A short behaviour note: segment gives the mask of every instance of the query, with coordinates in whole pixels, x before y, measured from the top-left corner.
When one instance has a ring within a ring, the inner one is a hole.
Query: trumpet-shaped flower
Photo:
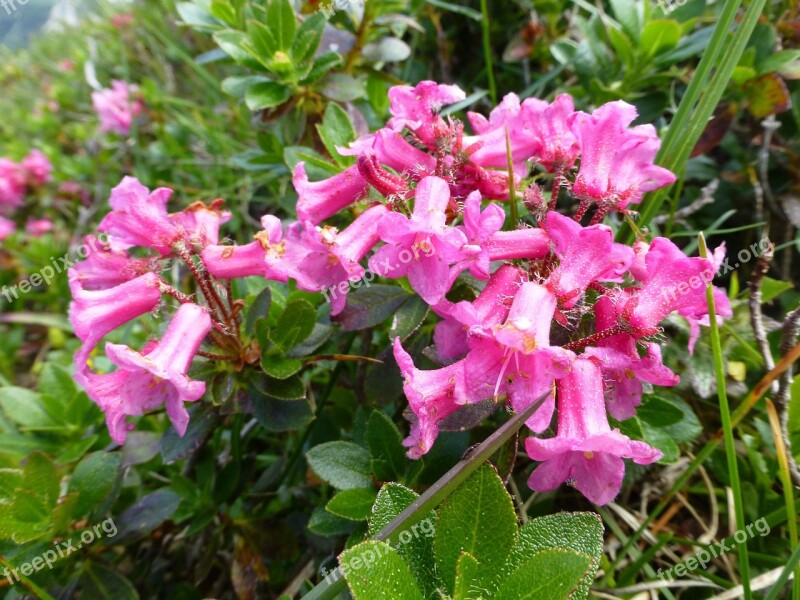
[[[208,206],[199,201],[192,204],[182,211],[169,215],[171,221],[182,228],[185,242],[192,247],[203,248],[209,245],[219,244],[219,229],[221,225],[229,221],[232,217],[230,212],[222,210],[223,199],[216,199]]]
[[[21,206],[25,193],[25,177],[23,172],[18,164],[6,158],[0,158],[0,210],[4,207],[15,208]]]
[[[403,388],[414,416],[409,437],[402,444],[409,448],[408,456],[413,459],[419,458],[430,450],[438,435],[440,422],[463,406],[463,402],[459,402],[457,398],[463,388],[463,361],[440,369],[425,371],[416,368],[410,355],[403,349],[400,337],[395,337],[393,344],[394,355],[404,379]]]
[[[462,250],[467,241],[465,234],[458,229],[447,226],[445,212],[450,200],[450,191],[446,181],[437,177],[425,177],[416,188],[413,213],[410,219],[394,211],[384,216],[378,228],[378,234],[386,244],[373,255],[369,262],[370,269],[374,272],[390,278],[398,278],[407,275],[411,285],[429,305],[441,301],[452,283],[450,266],[464,257]]]
[[[422,142],[433,146],[445,127],[443,119],[439,116],[439,112],[442,107],[465,99],[466,95],[463,90],[454,85],[439,84],[432,81],[422,81],[414,87],[408,86],[393,86],[388,93],[390,104],[390,111],[393,116],[388,122],[388,126],[393,130],[398,132],[406,128],[412,131]]]
[[[615,101],[597,108],[591,115],[581,112],[575,113],[570,122],[571,128],[579,142],[581,151],[581,166],[573,188],[573,193],[580,197],[592,200],[599,204],[607,204],[623,210],[628,204],[640,202],[643,194],[673,183],[676,175],[652,163],[661,144],[653,126],[646,125],[629,128],[630,123],[638,116],[635,107],[622,101]]]
[[[118,368],[115,372],[101,375],[84,372],[80,379],[92,400],[105,412],[108,429],[113,440],[119,444],[124,444],[129,427],[125,417],[139,415],[164,406],[168,416],[179,435],[184,436],[190,419],[184,403],[198,400],[205,392],[205,382],[188,379],[187,373],[193,359],[211,328],[211,318],[205,310],[195,304],[183,304],[174,316],[161,340],[140,353],[124,345],[106,344],[106,355]]]
[[[619,493],[624,473],[624,458],[630,458],[639,464],[649,464],[661,458],[662,453],[643,442],[631,440],[617,429],[611,430],[607,418],[603,395],[602,376],[599,367],[589,359],[579,358],[574,361],[570,374],[558,381],[558,427],[556,437],[548,439],[531,437],[526,440],[526,450],[531,458],[542,463],[531,474],[528,484],[534,490],[541,492],[549,491],[566,482],[573,486],[591,501],[599,505],[609,503]]]
[[[169,217],[166,207],[173,191],[167,188],[159,188],[151,192],[135,178],[125,177],[120,184],[111,191],[110,204],[113,210],[99,224],[98,229],[113,236],[116,242],[127,247],[140,246],[155,249],[164,255],[171,254],[173,244],[182,239],[184,231],[182,225]]]
[[[309,221],[315,225],[332,216],[351,204],[365,197],[369,190],[368,182],[360,175],[358,165],[354,165],[327,179],[317,182],[309,182],[304,163],[300,162],[296,166],[294,172],[293,183],[298,195],[296,208],[299,220],[304,222]]]

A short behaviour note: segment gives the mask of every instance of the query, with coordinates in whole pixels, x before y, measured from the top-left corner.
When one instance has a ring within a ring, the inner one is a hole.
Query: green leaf
[[[248,107],[254,111],[277,107],[287,101],[291,95],[291,89],[279,83],[268,81],[267,82],[257,83],[249,87],[245,95],[245,101]]]
[[[621,25],[622,29],[629,39],[635,42],[639,42],[642,26],[639,18],[638,9],[638,3],[630,0],[610,0],[611,9],[616,20]]]
[[[287,357],[279,353],[263,354],[260,364],[265,373],[273,378],[281,380],[290,378],[302,369],[303,363],[298,359]]]
[[[244,48],[248,41],[247,35],[239,31],[229,30],[216,31],[212,36],[219,47],[238,64],[252,68],[263,70],[265,68]]]
[[[340,54],[333,52],[328,52],[316,58],[310,71],[300,83],[300,85],[305,86],[315,83],[333,68],[342,64],[343,60]]]
[[[326,510],[331,513],[342,518],[355,521],[367,521],[376,497],[375,489],[369,488],[356,488],[341,491],[334,496],[326,505]]]
[[[78,464],[69,481],[68,490],[77,494],[77,500],[74,506],[74,515],[76,519],[87,515],[105,500],[111,492],[115,484],[120,465],[120,453],[95,452],[87,456]]]
[[[642,52],[648,57],[652,57],[676,47],[681,38],[681,27],[677,21],[670,19],[660,19],[650,21],[646,24],[641,34],[640,45]]]
[[[458,559],[456,567],[456,577],[453,600],[481,600],[483,596],[480,589],[479,572],[479,565],[476,559],[468,553],[464,552]]]
[[[293,8],[289,0],[270,0],[267,9],[267,22],[274,36],[277,46],[277,50],[288,51],[290,50],[294,41],[296,28],[296,20]]]
[[[305,63],[312,60],[320,44],[326,23],[326,19],[322,13],[317,13],[308,17],[298,29],[295,38],[291,51],[291,57],[296,64]]]
[[[403,446],[401,433],[389,417],[377,410],[370,415],[367,428],[367,440],[373,460],[373,465],[376,477],[382,481],[390,481],[400,478],[405,469],[406,463],[405,451]]]
[[[367,288],[361,288],[349,294],[346,307],[335,319],[342,327],[343,331],[354,331],[376,326],[392,316],[395,312],[410,296],[407,292],[397,286],[375,284]]]
[[[334,441],[318,445],[310,449],[306,454],[309,465],[317,474],[321,478],[337,489],[368,488],[372,486],[370,474],[370,455],[365,449],[351,442],[341,441]]]
[[[165,488],[149,494],[145,496],[123,512],[117,521],[118,532],[115,541],[120,542],[141,538],[148,535],[174,514],[181,502],[181,497],[169,488]]]
[[[311,334],[302,342],[286,352],[286,356],[294,358],[301,358],[310,355],[329,339],[334,330],[331,325],[320,323],[315,323]]]
[[[792,50],[782,50],[769,55],[764,60],[759,63],[758,70],[758,74],[762,75],[774,72],[782,73],[787,66],[800,60],[800,50],[794,49]]]
[[[96,562],[90,562],[81,574],[80,581],[84,597],[100,600],[138,600],[139,596],[132,584],[124,577],[115,571]]]
[[[325,111],[322,122],[316,126],[321,140],[325,146],[329,154],[337,163],[343,164],[348,164],[353,162],[353,158],[340,156],[336,146],[346,146],[355,139],[356,135],[355,130],[346,111],[337,104],[333,103],[329,103]]]
[[[269,81],[269,79],[263,76],[242,76],[238,77],[229,77],[223,80],[221,86],[223,91],[227,94],[239,99],[243,98],[250,87],[255,84]]]
[[[297,376],[280,382],[290,382],[292,388],[297,382],[301,391],[301,397],[294,399],[281,399],[259,393],[251,393],[250,398],[254,408],[254,416],[262,427],[269,431],[280,432],[300,429],[311,423],[314,419],[314,408],[309,399],[305,399],[305,391],[301,380]],[[291,387],[284,388],[287,393]],[[284,391],[277,391],[273,393],[284,393]]]
[[[344,73],[333,73],[326,76],[321,83],[320,88],[321,93],[326,97],[337,102],[351,102],[366,96],[366,92],[362,81]]]
[[[213,429],[217,421],[217,413],[211,405],[198,403],[189,408],[190,420],[185,435],[181,437],[171,425],[161,440],[161,456],[165,464],[171,464],[188,456],[201,446]]]
[[[501,569],[513,545],[517,530],[517,520],[511,498],[494,468],[489,465],[483,465],[443,502],[438,514],[434,547],[437,567],[448,590],[454,589],[457,562],[462,552],[469,552],[479,563],[479,578],[482,589],[491,590],[495,588]]]
[[[587,598],[590,586],[599,567],[603,548],[603,530],[602,521],[596,513],[562,513],[540,517],[530,521],[519,530],[518,538],[511,551],[508,562],[503,571],[504,577],[510,576],[521,568],[539,551],[553,549],[568,550],[579,553],[590,559],[583,572],[585,576],[575,591],[574,599],[579,600]]]
[[[787,291],[794,288],[793,282],[786,282],[770,278],[765,276],[762,280],[762,303],[768,303]]]
[[[176,9],[183,23],[190,26],[195,29],[202,31],[212,31],[221,27],[222,23],[216,19],[202,8],[193,2],[183,2],[176,4]]]
[[[356,526],[356,522],[336,516],[326,510],[322,507],[318,507],[312,514],[308,524],[308,529],[315,534],[327,537],[332,537],[351,533]]]
[[[421,297],[414,295],[401,305],[394,314],[388,334],[389,338],[392,339],[399,336],[401,340],[404,340],[417,330],[424,321],[429,311],[429,307]]]
[[[409,568],[396,551],[384,542],[370,540],[361,543],[340,554],[340,566],[353,596],[354,600],[371,600],[388,597],[406,600],[423,600],[423,596]],[[386,586],[390,581],[391,595],[387,597]]]
[[[494,600],[570,600],[577,597],[575,593],[590,566],[590,557],[572,550],[560,549],[551,549],[539,552],[524,563],[508,577],[504,579],[495,596]]]
[[[291,171],[294,171],[297,164],[304,161],[307,174],[311,180],[319,180],[327,178],[339,172],[339,168],[328,162],[326,158],[317,152],[310,148],[289,146],[284,149],[284,160]]]
[[[8,418],[23,427],[31,429],[50,428],[58,425],[46,411],[41,401],[39,394],[25,388],[17,387],[5,387],[0,389],[0,406]]]
[[[263,23],[253,20],[248,20],[247,27],[249,38],[245,38],[246,42],[241,43],[243,47],[248,47],[248,51],[251,56],[258,59],[261,63],[266,65],[267,60],[275,54],[279,49],[278,43],[274,31]]]
[[[276,326],[271,331],[270,338],[285,351],[290,349],[307,339],[311,334],[316,323],[316,312],[309,301],[302,299],[295,299],[288,303]]]
[[[27,459],[23,468],[24,484],[25,489],[29,490],[44,501],[47,506],[54,506],[59,497],[59,483],[60,479],[52,460],[46,455],[40,452],[34,452]]]
[[[52,362],[47,362],[44,366],[39,380],[38,389],[39,393],[60,399],[62,403],[79,392],[73,378],[65,368]]]
[[[659,427],[663,427],[680,422],[683,418],[684,414],[678,407],[667,401],[657,397],[649,396],[637,410],[637,414],[640,419],[651,425]]]

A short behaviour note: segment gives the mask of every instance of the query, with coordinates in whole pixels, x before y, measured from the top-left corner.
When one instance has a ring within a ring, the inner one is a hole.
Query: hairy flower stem
[[[619,325],[615,325],[615,326],[601,331],[587,337],[569,343],[563,346],[564,349],[571,350],[576,350],[591,345],[615,335],[625,333],[625,330]]]

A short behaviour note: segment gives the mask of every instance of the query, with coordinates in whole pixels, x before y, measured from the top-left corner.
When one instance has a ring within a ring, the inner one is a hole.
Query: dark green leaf
[[[256,83],[250,86],[245,95],[245,101],[247,105],[251,110],[256,111],[276,107],[282,104],[290,98],[291,94],[290,88],[278,83],[268,81],[266,82]]]
[[[68,491],[77,493],[77,500],[74,507],[74,517],[78,518],[87,515],[103,501],[111,492],[115,484],[121,462],[119,453],[96,452],[85,457],[77,466],[69,482]]]
[[[375,476],[382,481],[390,481],[399,479],[404,471],[406,464],[405,450],[402,444],[402,437],[398,429],[389,417],[379,411],[373,411],[369,418],[367,432],[367,439],[372,457],[379,460],[373,462],[373,467],[378,467],[375,471]]]
[[[217,420],[217,414],[211,405],[197,403],[189,408],[190,420],[185,434],[182,438],[171,425],[162,438],[161,443],[161,455],[165,464],[171,464],[186,457],[200,447],[213,429]]]
[[[383,285],[377,284],[367,288],[361,288],[349,294],[346,307],[334,320],[341,324],[344,331],[352,331],[369,328],[378,325],[393,315],[398,308],[411,296],[398,286]]]
[[[318,445],[312,448],[307,452],[306,457],[309,464],[319,477],[338,489],[368,488],[372,486],[370,474],[370,455],[365,449],[353,443],[344,441],[334,441]]]
[[[356,488],[340,491],[326,504],[326,510],[331,513],[342,518],[355,521],[367,521],[377,494],[373,488]]]
[[[147,536],[164,522],[172,517],[181,502],[181,498],[173,491],[167,488],[149,494],[143,497],[133,505],[124,511],[116,522],[118,531],[115,541],[120,542],[125,542],[142,537]]]
[[[590,557],[572,550],[560,549],[542,550],[525,562],[514,572],[504,579],[494,598],[498,600],[569,600],[579,597],[575,594],[590,566]]]
[[[100,600],[138,600],[139,596],[132,584],[124,577],[115,571],[96,562],[91,562],[83,571],[80,578],[80,584],[83,590],[83,596],[89,598]]]
[[[354,600],[373,600],[377,598],[388,597],[406,600],[423,600],[423,596],[409,568],[396,551],[384,542],[370,540],[361,543],[342,553],[340,557],[340,567],[347,581]],[[387,582],[391,582],[391,597],[385,594]]]

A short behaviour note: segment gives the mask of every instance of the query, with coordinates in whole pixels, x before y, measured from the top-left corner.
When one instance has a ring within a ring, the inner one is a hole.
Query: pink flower
[[[493,326],[502,324],[508,316],[511,303],[521,284],[527,280],[523,271],[509,264],[505,264],[498,268],[490,277],[485,287],[473,302],[463,301],[453,304],[445,300],[432,307],[435,312],[445,318],[435,327],[434,338],[439,357],[445,360],[452,360],[469,352],[469,337],[485,337],[491,335]]]
[[[14,222],[1,216],[0,217],[0,241],[4,240],[12,234],[16,230],[16,226]]]
[[[394,355],[404,379],[404,391],[414,416],[409,437],[402,444],[409,448],[408,457],[414,459],[420,458],[429,451],[437,438],[441,421],[463,406],[457,399],[459,389],[463,387],[463,361],[437,370],[423,371],[416,368],[409,354],[403,349],[400,337],[396,337],[393,342]]]
[[[26,224],[26,233],[33,237],[39,237],[48,232],[52,231],[54,228],[54,223],[49,219],[29,219]]]
[[[255,235],[255,241],[245,245],[209,245],[201,252],[201,258],[211,274],[216,277],[226,279],[259,275],[271,280],[286,282],[295,265],[304,260],[307,250],[294,239],[284,238],[282,222],[274,215],[265,215],[261,220],[263,230]]]
[[[94,402],[105,412],[108,429],[113,440],[119,444],[123,444],[128,430],[133,427],[126,423],[126,416],[140,415],[164,406],[175,429],[181,437],[185,434],[190,417],[183,403],[197,401],[205,392],[205,382],[188,379],[187,374],[190,365],[211,327],[211,318],[205,310],[195,304],[183,304],[174,316],[161,340],[141,353],[135,351],[124,345],[106,344],[106,353],[111,362],[119,367],[117,371],[102,375],[84,372],[79,379]]]
[[[25,193],[25,176],[20,166],[16,163],[6,158],[0,158],[0,208],[7,207],[15,208],[21,206]]]
[[[70,305],[69,317],[77,337],[84,342],[83,347],[76,355],[76,363],[79,371],[85,367],[85,360],[91,351],[104,336],[113,330],[139,316],[154,310],[159,304],[161,297],[159,278],[155,273],[147,273],[112,288],[96,290],[87,290],[83,288],[80,273],[74,268],[69,270],[69,282],[73,300]]]
[[[478,166],[506,170],[508,163],[507,144],[507,136],[511,152],[514,172],[522,178],[528,173],[527,160],[533,155],[538,145],[538,140],[536,132],[527,127],[523,115],[523,109],[517,96],[513,93],[505,96],[501,103],[491,111],[489,119],[475,113],[468,113],[468,117],[473,128],[478,135],[463,140],[470,154],[470,160]],[[526,100],[524,105],[528,105],[533,100]]]
[[[131,177],[124,177],[121,183],[111,191],[110,202],[113,211],[104,217],[98,227],[99,231],[107,232],[115,237],[115,241],[128,247],[141,246],[155,249],[164,255],[171,254],[173,244],[182,239],[184,230],[180,223],[170,218],[167,212],[166,207],[173,191],[167,188],[159,188],[151,192],[137,180]]]
[[[475,191],[468,196],[464,204],[464,225],[460,228],[465,234],[467,238],[467,244],[462,247],[462,252],[469,257],[455,266],[458,273],[469,267],[471,275],[479,279],[489,279],[491,255],[488,249],[490,239],[501,229],[505,218],[505,214],[502,208],[495,204],[489,204],[483,212],[481,212],[481,196],[479,192]]]
[[[308,221],[302,227],[294,226],[287,236],[305,249],[305,256],[293,265],[290,274],[297,282],[299,288],[311,292],[319,292],[335,286],[344,281],[357,281],[364,276],[365,270],[359,263],[379,240],[378,229],[382,220],[390,212],[384,205],[376,205],[363,213],[341,232],[331,227],[316,227]],[[347,291],[331,297],[331,316],[339,314],[345,307]]]
[[[579,358],[574,361],[570,374],[558,381],[558,428],[556,437],[548,439],[529,437],[526,441],[526,449],[531,459],[543,462],[531,474],[528,484],[533,490],[541,492],[549,491],[566,482],[573,486],[591,501],[599,505],[609,503],[619,493],[624,473],[624,458],[630,458],[639,464],[649,464],[661,458],[661,452],[640,441],[633,441],[620,433],[618,429],[611,430],[607,419],[603,397],[602,376],[600,370],[591,360]]]
[[[438,113],[442,107],[465,99],[466,95],[461,89],[454,85],[445,85],[430,81],[422,81],[414,87],[408,86],[396,86],[391,88],[388,93],[390,104],[390,111],[393,116],[388,122],[388,126],[393,130],[398,132],[406,128],[410,130],[425,144],[432,145],[441,134],[442,129],[446,127],[443,120]]]
[[[219,238],[219,229],[221,225],[229,221],[232,217],[230,212],[222,210],[223,199],[216,199],[208,206],[198,200],[180,212],[169,215],[170,219],[184,230],[184,239],[189,246],[203,248],[208,245],[218,244]]]
[[[538,139],[538,144],[534,155],[537,160],[550,171],[570,169],[575,162],[580,152],[580,147],[576,137],[569,127],[570,120],[575,111],[572,97],[567,94],[561,94],[549,105],[544,101],[530,99],[525,101],[522,106],[522,110],[524,118],[524,127],[536,132]]]
[[[33,150],[22,160],[21,167],[30,186],[40,186],[50,181],[51,179],[52,165],[47,157],[40,150]]]
[[[626,303],[622,312],[623,318],[641,334],[648,335],[654,333],[660,322],[669,314],[675,311],[697,321],[708,314],[705,290],[705,283],[711,281],[715,272],[712,262],[698,257],[687,258],[680,249],[668,239],[659,237],[652,241],[645,257],[646,277],[642,286],[631,290],[631,297]],[[727,299],[720,298],[722,305],[721,315],[727,314],[730,309]]]
[[[358,165],[354,165],[335,175],[325,180],[317,182],[309,182],[304,163],[300,162],[295,167],[293,183],[298,195],[298,199],[296,207],[298,218],[302,221],[309,221],[315,225],[332,216],[351,204],[366,197],[369,187],[367,181],[360,175]]]
[[[470,403],[508,393],[511,405],[516,412],[522,411],[535,399],[552,388],[555,379],[564,376],[574,356],[570,351],[550,346],[550,330],[556,306],[556,297],[544,287],[536,283],[526,282],[521,285],[516,293],[508,315],[503,324],[493,326],[491,335],[470,338],[470,351],[464,361],[466,388]],[[526,423],[536,432],[545,430],[549,425],[554,408],[554,401],[552,395]]]
[[[452,283],[450,266],[464,257],[462,247],[468,242],[463,232],[447,225],[445,211],[450,201],[450,191],[446,181],[437,177],[425,177],[416,188],[413,213],[410,219],[394,211],[384,216],[378,228],[379,237],[387,243],[376,252],[369,261],[370,270],[385,277],[396,278],[407,276],[412,287],[428,304],[436,304],[443,298]]]
[[[133,279],[148,272],[156,272],[159,266],[149,259],[139,258],[134,258],[124,249],[115,244],[113,240],[102,242],[95,236],[87,236],[84,240],[83,251],[85,255],[85,260],[76,263],[72,270],[75,274],[80,289],[89,291],[108,290]]]
[[[134,118],[142,112],[143,104],[138,98],[138,88],[123,81],[113,80],[112,87],[92,93],[93,105],[100,120],[100,129],[101,133],[115,132],[126,137],[130,132],[131,126]]]
[[[615,208],[624,209],[629,203],[638,203],[645,192],[649,192],[673,183],[675,179],[674,174],[664,168],[654,165],[653,161],[660,146],[660,141],[653,127],[646,125],[628,128],[637,115],[636,108],[622,101],[617,101],[602,105],[590,115],[585,113],[575,113],[570,122],[571,129],[579,141],[581,150],[581,166],[573,188],[575,195]]]
[[[643,389],[642,381],[661,386],[673,386],[679,384],[680,378],[662,363],[660,345],[653,343],[646,344],[646,356],[640,357],[635,338],[627,334],[618,334],[599,341],[596,347],[590,347],[585,350],[584,356],[597,359],[603,373],[606,392],[606,403],[608,411],[614,418],[621,421],[633,417],[640,403]],[[618,324],[618,316],[617,308],[608,296],[600,297],[594,307],[595,321],[595,328],[597,332],[613,328]]]
[[[607,226],[599,224],[584,228],[578,223],[556,212],[550,211],[547,216],[546,229],[553,242],[556,254],[560,259],[560,264],[550,275],[547,284],[563,303],[566,308],[573,307],[591,283],[595,281],[619,281],[634,260],[634,254],[630,247],[613,242],[613,231]]]

